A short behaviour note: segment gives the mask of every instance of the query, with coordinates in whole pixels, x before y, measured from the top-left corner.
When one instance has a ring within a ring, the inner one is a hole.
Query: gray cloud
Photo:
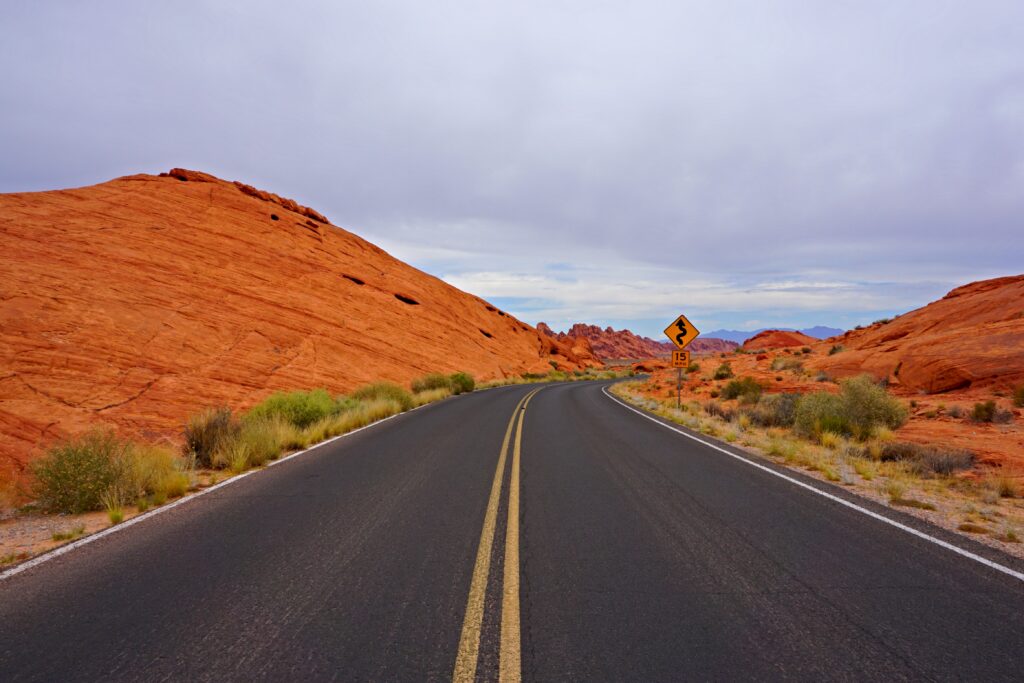
[[[711,322],[789,324],[858,322],[858,316],[905,310],[965,280],[1019,271],[1024,255],[1019,223],[1024,201],[1024,7],[1015,2],[537,3],[320,3],[287,10],[279,2],[211,3],[22,3],[6,10],[0,29],[0,191],[17,191],[87,184],[122,174],[187,165],[293,196],[403,257],[483,296],[506,298],[524,316],[637,324],[650,334],[659,315],[690,304]]]

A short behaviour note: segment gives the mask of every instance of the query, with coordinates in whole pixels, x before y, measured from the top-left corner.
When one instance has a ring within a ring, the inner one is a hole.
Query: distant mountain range
[[[797,331],[808,336],[818,339],[823,339],[842,334],[846,331],[838,328],[833,328],[825,326],[816,326],[809,328],[797,330],[793,328],[762,328],[750,331],[730,330],[721,329],[706,333],[704,336],[734,341],[738,344],[742,344],[748,339],[756,335],[769,329],[773,329],[785,331]]]

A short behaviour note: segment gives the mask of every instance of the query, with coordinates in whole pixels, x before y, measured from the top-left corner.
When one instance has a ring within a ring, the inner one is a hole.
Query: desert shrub
[[[413,405],[412,397],[408,391],[394,384],[386,382],[379,382],[359,388],[350,395],[351,398],[365,402],[392,401],[399,405],[402,411],[410,409]]]
[[[691,362],[687,367],[685,371],[688,373],[700,372],[700,365],[696,362]]]
[[[725,407],[716,401],[710,401],[704,404],[703,408],[706,413],[711,416],[720,418],[725,421],[732,421],[736,414],[736,413],[733,409]]]
[[[1024,407],[1024,385],[1020,385],[1014,389],[1013,394],[1013,405],[1017,407]]]
[[[971,413],[971,418],[977,422],[993,422],[997,411],[995,401],[988,400],[983,402],[975,403]]]
[[[738,398],[741,402],[748,403],[757,403],[761,396],[763,389],[761,385],[752,377],[742,377],[742,378],[731,380],[723,389],[721,393],[723,399],[729,400]]]
[[[844,413],[852,428],[854,437],[863,439],[870,437],[876,427],[886,427],[896,429],[904,424],[908,414],[906,408],[883,388],[873,382],[868,375],[862,376],[842,381],[840,395],[843,402]]]
[[[183,451],[186,456],[194,458],[197,465],[203,467],[212,467],[216,454],[236,438],[241,428],[239,421],[235,419],[230,408],[223,407],[212,409],[208,409],[190,417],[184,431]]]
[[[111,432],[96,431],[58,444],[50,448],[45,455],[35,461],[32,466],[34,477],[33,492],[44,508],[58,512],[75,514],[100,509],[105,495],[125,478],[128,463],[126,457],[132,446],[130,442],[118,438]]]
[[[411,388],[414,393],[419,393],[439,389],[452,389],[452,382],[450,378],[440,373],[430,373],[412,381]]]
[[[867,375],[842,381],[840,394],[817,392],[805,396],[798,402],[794,423],[798,432],[807,437],[817,437],[823,430],[841,435],[862,439],[869,438],[877,427],[899,428],[907,419],[907,410]]]
[[[832,378],[825,370],[820,370],[817,374],[815,378],[816,382],[827,382],[832,380]]]
[[[951,406],[947,412],[948,415],[953,418],[958,419],[962,417],[964,413],[963,409],[959,406]]]
[[[472,375],[464,372],[457,372],[452,374],[449,378],[451,384],[452,392],[457,395],[474,391],[475,387],[475,380]]]
[[[789,370],[798,371],[803,370],[803,362],[799,359],[792,357],[784,357],[781,356],[774,358],[771,364],[772,371]]]
[[[827,355],[834,355],[843,351],[845,346],[838,344],[832,346],[829,351]]]
[[[843,402],[839,395],[826,392],[815,392],[803,396],[797,403],[794,418],[794,429],[803,436],[812,438],[825,431],[846,435],[852,432],[848,422],[843,413]]]
[[[806,355],[807,354],[811,354],[813,350],[809,347],[805,346],[801,348],[801,353]]]
[[[802,395],[795,393],[786,393],[784,394],[774,394],[763,397],[757,405],[744,409],[744,413],[748,415],[752,422],[763,427],[791,427],[794,423],[797,403]]]
[[[734,377],[733,371],[729,362],[723,362],[716,370],[714,374],[714,379],[719,380],[728,379]]]
[[[892,318],[882,318],[873,322],[872,325],[883,325],[887,324],[892,321]]]
[[[963,449],[947,448],[903,442],[891,442],[882,445],[879,459],[883,461],[897,461],[907,463],[911,470],[919,474],[934,474],[949,475],[957,471],[967,469],[973,466],[975,459],[973,452]]]
[[[333,414],[338,410],[334,400],[325,389],[316,389],[309,391],[277,392],[255,406],[247,414],[255,418],[267,418],[280,417],[299,428],[304,428],[323,418]]]

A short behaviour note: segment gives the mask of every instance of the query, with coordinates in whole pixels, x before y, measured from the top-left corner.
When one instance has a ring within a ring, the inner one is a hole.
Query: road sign
[[[691,343],[700,333],[688,320],[684,315],[680,315],[669,327],[665,329],[665,333],[676,346],[682,349]]]
[[[672,353],[672,367],[685,369],[689,367],[690,363],[690,351],[674,350]]]

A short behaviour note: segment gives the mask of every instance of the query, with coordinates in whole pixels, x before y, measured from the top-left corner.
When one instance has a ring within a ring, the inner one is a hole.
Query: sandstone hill
[[[603,329],[598,326],[581,323],[576,323],[566,332],[555,333],[546,323],[541,322],[536,326],[539,331],[565,343],[575,344],[579,340],[586,340],[596,356],[602,359],[639,359],[667,356],[676,348],[671,342],[662,342],[638,335],[628,330],[618,331],[609,326]],[[694,352],[712,352],[729,351],[738,347],[736,343],[714,338],[698,338],[687,348]]]
[[[796,331],[774,330],[764,330],[744,342],[743,348],[749,350],[775,349],[798,346],[803,346],[815,343],[820,340]]]
[[[838,376],[867,372],[909,390],[930,393],[985,387],[1011,388],[1024,382],[1024,274],[971,283],[954,289],[941,299],[889,321],[858,330],[853,330],[828,341],[828,345],[840,346],[843,350],[822,358],[816,365]]]
[[[23,463],[42,442],[104,424],[149,439],[176,435],[186,415],[204,406],[226,404],[243,409],[275,390],[322,387],[338,393],[377,379],[401,382],[430,371],[468,371],[483,379],[551,370],[551,361],[566,370],[599,364],[585,343],[563,344],[480,299],[405,264],[360,237],[332,225],[318,212],[273,194],[197,172],[176,169],[168,174],[131,176],[80,189],[0,195],[0,461]]]

